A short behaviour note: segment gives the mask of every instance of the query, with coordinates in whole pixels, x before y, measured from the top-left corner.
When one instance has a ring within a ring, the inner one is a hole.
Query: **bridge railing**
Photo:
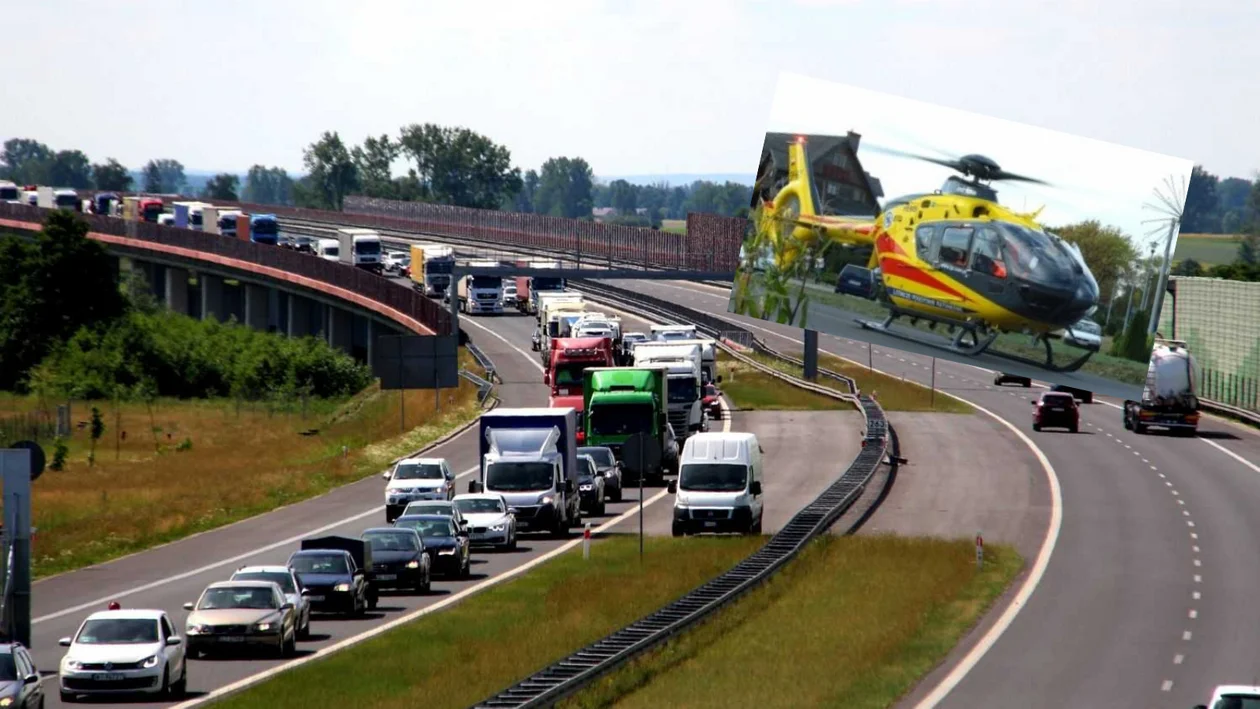
[[[268,267],[338,287],[382,304],[418,322],[439,334],[449,334],[451,329],[450,314],[438,303],[413,290],[400,287],[387,279],[362,269],[299,252],[218,235],[138,221],[131,221],[100,215],[82,215],[94,232],[213,254],[227,258]],[[42,224],[48,210],[30,206],[0,203],[0,218],[30,223]]]

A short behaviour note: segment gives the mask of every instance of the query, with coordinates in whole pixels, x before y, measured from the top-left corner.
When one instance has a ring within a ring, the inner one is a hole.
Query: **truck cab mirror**
[[[392,471],[387,470],[382,473],[382,478],[385,480],[390,480],[391,478],[391,473]]]
[[[757,496],[762,494],[762,487],[760,481],[752,481],[749,486],[749,490],[752,495]]]
[[[545,370],[543,377],[543,381],[544,385],[551,385],[550,378],[550,372]]]
[[[671,494],[677,494],[677,481],[671,480],[668,484],[668,492]]]

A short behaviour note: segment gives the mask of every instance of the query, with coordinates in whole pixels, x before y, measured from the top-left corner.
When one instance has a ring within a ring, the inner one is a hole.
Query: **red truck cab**
[[[544,381],[551,389],[550,407],[572,406],[576,411],[580,420],[583,412],[583,370],[593,367],[614,367],[611,338],[555,338],[550,341],[552,345],[547,369],[544,373]],[[583,441],[582,431],[583,427],[579,426],[578,443]]]
[[[148,222],[154,223],[158,222],[159,216],[163,213],[164,205],[162,199],[152,198],[140,199],[138,205],[138,211],[142,220]]]

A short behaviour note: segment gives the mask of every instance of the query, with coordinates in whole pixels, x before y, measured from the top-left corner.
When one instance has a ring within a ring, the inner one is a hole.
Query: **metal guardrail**
[[[497,376],[497,371],[493,362],[486,354],[469,339],[465,346],[477,362],[485,371],[489,379],[492,383],[497,379],[501,382],[501,378]]]
[[[483,405],[492,393],[494,386],[493,382],[483,379],[470,371],[465,369],[461,369],[458,374],[478,387],[478,401],[479,405]]]
[[[868,397],[861,397],[860,402],[866,421],[866,431],[862,450],[843,475],[796,515],[758,551],[730,570],[664,607],[557,662],[498,694],[475,705],[474,709],[509,708],[520,709],[550,706],[560,699],[573,694],[600,677],[710,616],[758,586],[799,553],[803,546],[829,528],[858,498],[887,454],[889,440],[887,422],[879,404]]]
[[[1237,418],[1254,425],[1260,426],[1260,414],[1250,410],[1237,407],[1222,403],[1200,398],[1199,401],[1201,408],[1213,413],[1217,413]]]
[[[756,338],[752,333],[733,322],[661,299],[609,285],[586,280],[572,282],[572,286],[597,297],[601,295],[622,303],[632,303],[650,310],[654,317],[679,319],[688,324],[695,324],[698,329],[711,336],[719,338],[719,346],[727,353],[744,363],[764,372],[774,372],[778,371],[721,343],[722,338],[737,342],[731,335],[740,335],[740,346],[749,347],[759,354],[803,368],[803,360],[783,354]],[[861,391],[853,379],[837,372],[819,367],[819,374],[844,384],[848,389],[847,397],[857,396]],[[814,384],[803,379],[793,377],[792,383],[801,388],[826,395],[837,394],[833,389]]]

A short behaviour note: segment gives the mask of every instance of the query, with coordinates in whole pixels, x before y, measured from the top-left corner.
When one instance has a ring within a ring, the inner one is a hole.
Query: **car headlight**
[[[272,623],[268,622],[264,622],[256,624],[255,629],[259,632],[265,632],[269,631],[272,627]]]
[[[339,592],[350,592],[350,583],[342,583],[334,586],[334,591]]]
[[[406,568],[411,569],[416,569],[420,567],[420,564],[418,560],[413,560],[406,563]]]
[[[0,707],[5,707],[10,706],[13,702],[13,697],[9,696],[4,697],[0,699]]]
[[[580,491],[586,492],[593,490],[594,485],[590,484],[584,484],[579,487]]]
[[[449,549],[442,549],[438,551],[439,555],[451,555],[455,554],[456,550],[454,547]]]
[[[554,500],[554,496],[547,494],[549,495],[544,495],[539,498],[539,505],[549,505],[553,504]]]
[[[63,664],[67,670],[74,671],[78,671],[82,669],[82,663],[78,661],[74,660],[68,660]]]
[[[159,659],[157,655],[149,657],[142,661],[141,666],[146,669],[154,667],[158,664]]]
[[[186,627],[187,634],[202,634],[211,632],[208,625],[189,624]]]
[[[499,523],[501,524],[494,525],[490,527],[490,530],[496,532],[500,532],[504,531],[506,527],[506,523]]]

